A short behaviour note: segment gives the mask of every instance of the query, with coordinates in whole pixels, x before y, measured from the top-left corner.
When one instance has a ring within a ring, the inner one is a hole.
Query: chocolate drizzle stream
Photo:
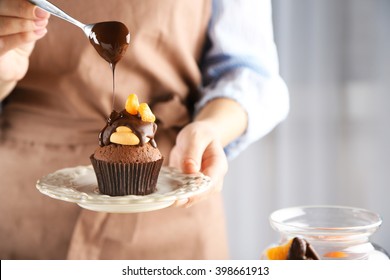
[[[93,25],[89,38],[90,42],[101,57],[109,63],[112,70],[113,80],[113,88],[112,109],[114,109],[115,93],[115,68],[117,63],[124,55],[130,42],[130,34],[128,29],[123,23],[115,21],[111,21],[107,22],[100,22]]]
[[[155,148],[157,147],[154,137],[157,129],[157,125],[153,122],[146,122],[142,121],[140,115],[133,115],[129,114],[125,109],[120,112],[112,111],[112,112],[107,120],[107,124],[106,125],[99,134],[99,146],[105,146],[110,144],[110,138],[111,134],[115,132],[117,127],[121,126],[125,126],[131,129],[136,136],[140,139],[140,145],[144,145],[149,139],[149,143]]]

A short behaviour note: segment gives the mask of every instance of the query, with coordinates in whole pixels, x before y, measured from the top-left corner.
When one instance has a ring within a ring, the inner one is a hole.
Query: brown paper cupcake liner
[[[95,159],[92,154],[90,158],[97,178],[98,186],[100,193],[112,196],[137,195],[145,195],[150,194],[156,191],[157,180],[163,161],[163,159],[147,163],[112,163]]]

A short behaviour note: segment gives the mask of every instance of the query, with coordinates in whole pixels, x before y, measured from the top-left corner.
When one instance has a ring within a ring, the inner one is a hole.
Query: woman
[[[0,253],[2,259],[61,259],[67,257],[71,259],[221,259],[228,258],[221,197],[219,192],[227,167],[226,155],[232,157],[251,143],[267,133],[284,118],[288,110],[287,92],[278,72],[275,47],[273,43],[269,1],[183,0],[145,1],[52,1],[58,6],[82,22],[121,21],[129,28],[132,39],[126,54],[116,67],[116,106],[123,106],[127,94],[136,93],[143,102],[149,103],[158,120],[159,127],[156,140],[165,158],[165,163],[180,168],[184,173],[202,172],[211,177],[213,186],[210,192],[186,201],[179,201],[172,207],[163,210],[136,214],[112,214],[88,211],[71,204],[50,199],[38,193],[34,187],[36,179],[59,168],[89,164],[89,156],[97,145],[97,135],[112,108],[112,76],[107,63],[100,58],[79,29],[46,13],[24,0],[1,0],[0,8],[0,98],[4,100],[1,116],[0,169],[0,186],[3,194],[0,199]],[[245,19],[233,13],[245,13]]]

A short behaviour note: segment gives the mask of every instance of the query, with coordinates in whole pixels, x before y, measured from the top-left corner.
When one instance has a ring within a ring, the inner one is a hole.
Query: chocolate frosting
[[[115,132],[117,127],[121,126],[125,126],[131,129],[134,134],[140,139],[140,145],[143,145],[148,142],[155,148],[157,147],[154,137],[157,130],[157,125],[153,122],[146,122],[142,121],[140,115],[130,115],[125,109],[117,113],[114,109],[107,120],[107,124],[102,130],[99,135],[99,146],[106,146],[110,144],[110,138],[111,134]]]

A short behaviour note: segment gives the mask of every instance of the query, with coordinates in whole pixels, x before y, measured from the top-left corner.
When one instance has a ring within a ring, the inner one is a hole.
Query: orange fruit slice
[[[137,115],[139,106],[139,103],[138,98],[136,94],[130,94],[127,99],[125,104],[125,108],[128,113],[132,115]]]
[[[139,106],[138,110],[141,117],[142,121],[147,122],[154,122],[156,118],[155,117],[148,105],[149,104],[143,103],[142,102]]]
[[[270,248],[266,251],[266,255],[269,260],[286,260],[287,258],[288,252],[291,246],[292,240],[292,239],[286,243],[279,246],[272,247]]]
[[[324,254],[324,257],[331,258],[344,258],[348,256],[348,254],[344,252],[338,251],[332,251],[334,252],[329,252]]]

